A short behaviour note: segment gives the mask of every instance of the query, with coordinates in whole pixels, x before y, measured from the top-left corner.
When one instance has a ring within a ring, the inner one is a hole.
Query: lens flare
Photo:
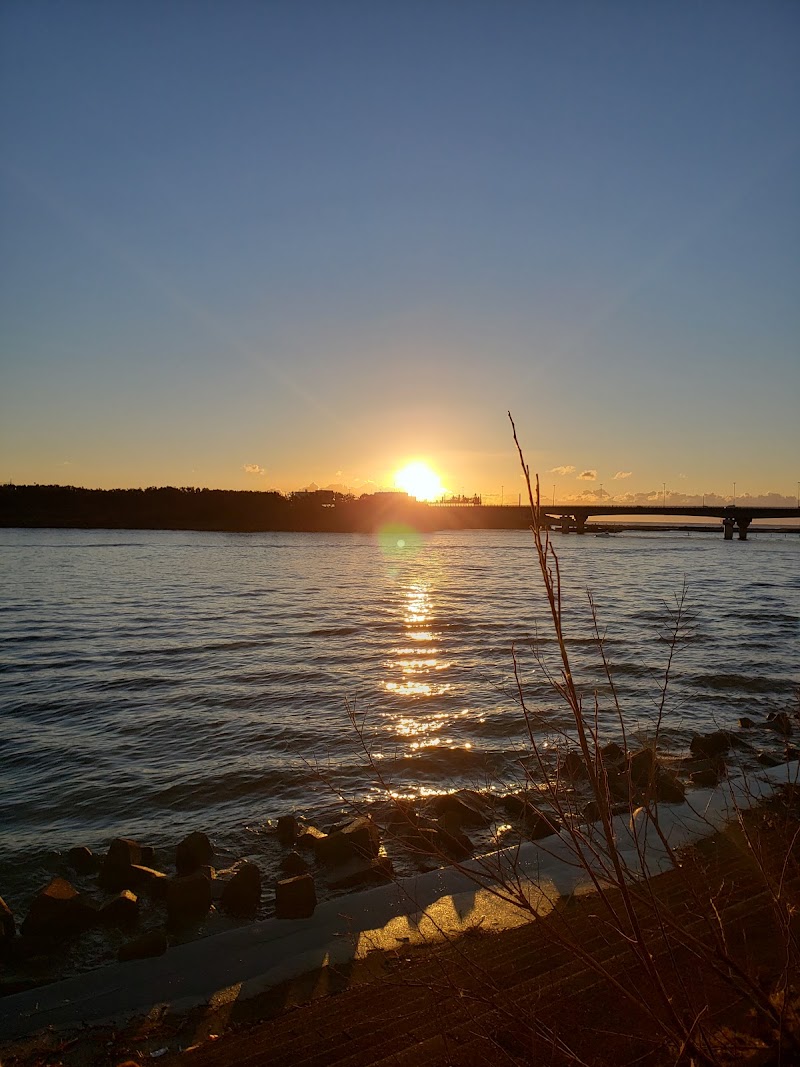
[[[421,537],[418,531],[409,525],[398,523],[390,523],[381,527],[378,532],[378,537],[381,548],[386,556],[400,556],[414,553],[418,548],[421,542]]]

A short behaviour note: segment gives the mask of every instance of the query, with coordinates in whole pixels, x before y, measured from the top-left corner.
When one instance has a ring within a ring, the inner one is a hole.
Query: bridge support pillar
[[[724,518],[723,522],[724,540],[733,540],[734,522],[734,518]]]
[[[586,518],[582,517],[576,517],[576,534],[585,534]]]
[[[561,532],[566,535],[570,529],[570,521],[569,517],[564,516],[561,521]]]
[[[737,521],[738,529],[738,539],[743,541],[747,539],[747,534],[749,526],[752,521],[750,517],[742,517],[740,516]]]

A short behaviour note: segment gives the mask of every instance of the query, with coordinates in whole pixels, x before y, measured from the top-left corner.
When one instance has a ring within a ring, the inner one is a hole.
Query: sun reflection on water
[[[385,664],[388,676],[382,682],[385,692],[402,704],[395,715],[389,713],[388,718],[393,732],[407,754],[433,748],[470,748],[471,744],[461,741],[451,732],[456,720],[467,712],[455,712],[436,705],[443,698],[452,699],[454,685],[444,676],[453,663],[442,655],[441,636],[435,624],[432,581],[415,580],[402,591],[401,614],[406,640],[393,649]]]

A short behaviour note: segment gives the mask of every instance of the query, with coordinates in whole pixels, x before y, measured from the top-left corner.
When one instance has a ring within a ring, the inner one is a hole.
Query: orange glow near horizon
[[[438,474],[426,463],[422,461],[415,461],[409,463],[395,473],[394,479],[396,487],[403,490],[420,501],[429,501],[439,499],[446,491]]]

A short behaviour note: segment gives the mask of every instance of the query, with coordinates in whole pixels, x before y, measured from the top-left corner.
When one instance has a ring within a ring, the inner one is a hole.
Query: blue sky
[[[453,491],[514,494],[520,486],[504,412],[512,408],[531,463],[562,498],[610,489],[637,494],[670,491],[795,495],[799,469],[800,9],[795,3],[523,3],[519,2],[47,3],[10,1],[0,11],[0,133],[2,137],[0,479],[110,486],[169,484],[291,489],[305,484],[386,485],[408,459],[425,458]]]

